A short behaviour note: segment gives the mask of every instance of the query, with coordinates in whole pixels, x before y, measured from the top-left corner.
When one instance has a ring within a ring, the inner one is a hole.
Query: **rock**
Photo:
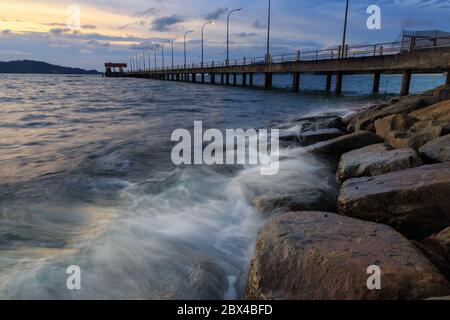
[[[430,142],[426,144],[419,150],[422,156],[432,161],[437,162],[450,162],[450,134],[445,136],[441,137]]]
[[[306,151],[316,155],[330,157],[338,160],[342,154],[374,144],[383,142],[382,138],[378,136],[371,132],[365,131],[357,131],[357,132],[336,138],[323,142],[314,145],[306,148]]]
[[[441,101],[446,100],[450,100],[450,85],[443,85],[436,88],[433,93],[433,96],[438,98]]]
[[[352,151],[343,155],[339,164],[337,176],[340,181],[344,181],[351,178],[366,176],[375,176],[387,173],[406,169],[422,165],[422,161],[415,151],[410,148],[400,149],[396,150],[387,144],[377,144]]]
[[[429,106],[438,102],[440,100],[435,97],[427,95],[415,95],[401,98],[399,102],[389,105],[383,105],[380,107],[371,109],[358,113],[349,124],[349,130],[367,130],[368,127],[374,124],[376,120],[384,118],[391,115],[400,114],[407,114],[412,112]]]
[[[332,128],[328,128],[330,129],[321,129],[313,131],[307,131],[303,133],[300,134],[300,141],[303,146],[307,146],[320,142],[332,139],[339,137],[343,135],[343,132],[338,129]]]
[[[450,228],[448,228],[436,235],[426,239],[416,244],[422,251],[450,282]]]
[[[392,115],[375,121],[375,129],[377,134],[385,139],[386,142],[397,148],[405,148],[410,147],[417,150],[425,144],[439,137],[443,134],[443,127],[430,120],[420,119],[408,114],[401,114],[397,115]]]
[[[264,226],[259,234],[255,254],[251,264],[246,290],[246,298],[253,300],[324,300],[421,299],[437,296],[444,296],[450,293],[449,285],[445,279],[420,251],[405,238],[388,226],[357,220],[331,213],[315,212],[294,212],[277,216]],[[377,265],[382,269],[381,290],[369,290],[367,286],[368,274],[368,266]]]
[[[262,213],[266,216],[282,212],[295,211],[336,211],[336,196],[335,192],[327,192],[322,189],[311,188],[300,193],[294,194],[277,194],[257,196],[252,199],[252,204]]]
[[[412,239],[422,239],[445,228],[450,226],[450,163],[423,166],[373,177],[356,178],[347,180],[341,187],[338,198],[338,210],[342,214],[357,218],[390,225],[406,236]]]
[[[318,116],[314,117],[306,117],[295,120],[295,122],[299,123],[302,128],[301,132],[321,130],[322,129],[337,129],[342,131],[346,131],[345,130],[347,126],[345,121],[341,117],[335,116]]]
[[[443,101],[432,105],[426,108],[410,113],[410,116],[414,117],[420,120],[424,121],[428,120],[432,122],[434,126],[441,126],[445,128],[448,128],[450,121],[450,100],[446,100],[448,101]]]

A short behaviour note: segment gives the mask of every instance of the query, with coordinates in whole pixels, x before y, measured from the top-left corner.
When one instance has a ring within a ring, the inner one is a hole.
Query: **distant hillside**
[[[73,68],[54,65],[43,62],[37,61],[25,60],[20,61],[0,62],[0,73],[5,73],[28,74],[87,74],[100,74],[97,70],[86,70],[78,68]]]

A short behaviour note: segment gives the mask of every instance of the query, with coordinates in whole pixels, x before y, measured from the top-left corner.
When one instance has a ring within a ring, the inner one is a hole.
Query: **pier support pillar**
[[[332,74],[330,71],[328,74],[327,72],[326,79],[326,92],[331,92],[332,80]]]
[[[294,72],[293,75],[293,90],[297,92],[298,90],[299,92],[300,86],[300,73],[298,72]]]
[[[237,75],[235,72],[233,75],[233,85],[236,86],[237,84]]]
[[[201,75],[201,82],[204,83],[205,83],[205,75],[203,72]]]
[[[404,70],[403,75],[402,81],[401,88],[400,96],[405,96],[409,94],[410,86],[411,82],[412,70],[408,69],[410,70]]]
[[[273,76],[272,73],[268,72],[266,73],[265,74],[265,89],[271,89],[272,87]]]
[[[197,80],[197,76],[194,72],[192,75],[192,81],[194,84]]]
[[[336,84],[335,93],[336,95],[340,95],[342,92],[342,86],[343,76],[342,72],[337,72],[336,77]]]
[[[225,74],[221,73],[221,83],[223,86],[224,82],[224,75]]]
[[[248,74],[244,73],[242,75],[242,85],[243,87],[247,86],[247,75]]]
[[[446,85],[450,85],[450,69],[448,70],[447,71]]]
[[[253,86],[254,82],[254,75],[255,74],[251,73],[249,75],[249,85],[252,86]]]
[[[372,92],[375,93],[379,93],[380,85],[381,73],[380,71],[376,71],[373,76],[373,88]]]
[[[215,73],[211,73],[210,76],[210,82],[211,84],[215,84],[216,82],[216,78],[215,80],[216,75]]]
[[[226,79],[226,85],[229,85],[230,84],[230,80],[229,77],[230,79],[229,75],[230,76],[228,72],[225,77]]]

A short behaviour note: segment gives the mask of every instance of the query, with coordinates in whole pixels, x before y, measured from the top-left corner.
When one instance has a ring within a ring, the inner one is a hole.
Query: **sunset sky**
[[[230,9],[243,7],[244,11],[233,15],[231,27],[231,54],[234,58],[264,56],[267,18],[267,0],[261,0],[111,0],[88,0],[76,1],[54,0],[0,0],[0,61],[29,59],[75,67],[102,70],[104,61],[128,62],[130,57],[154,42],[160,42],[182,34],[191,28],[196,32],[190,36],[189,49],[190,62],[200,60],[200,28],[205,21],[214,20],[216,25],[206,26],[205,39],[207,60],[223,60],[225,56],[226,24],[226,12]],[[395,41],[399,39],[402,29],[431,30],[438,29],[450,32],[450,0],[351,0],[348,40],[351,44],[360,44]],[[298,50],[319,49],[339,44],[342,34],[345,0],[273,0],[272,53],[289,53]],[[366,27],[367,7],[372,4],[380,5],[382,12],[382,30],[370,30]],[[74,31],[67,27],[71,6],[80,7],[80,31]],[[176,44],[176,63],[182,63],[182,42]]]

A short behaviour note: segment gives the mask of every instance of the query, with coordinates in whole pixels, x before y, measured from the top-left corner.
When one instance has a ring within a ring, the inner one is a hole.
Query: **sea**
[[[299,130],[298,118],[325,115],[343,116],[391,98],[399,93],[401,76],[382,76],[380,94],[371,95],[371,76],[344,76],[343,95],[339,97],[324,93],[325,77],[305,74],[301,79],[301,92],[290,92],[291,78],[287,75],[274,76],[274,90],[262,90],[262,77],[255,77],[256,88],[232,87],[125,78],[104,78],[97,76],[57,75],[11,75],[0,76],[0,299],[221,299],[230,300],[243,298],[248,270],[259,228],[269,219],[251,205],[251,198],[258,194],[279,194],[297,192],[312,187],[331,188],[329,180],[334,175],[317,159],[304,155],[298,146],[282,150],[280,173],[274,176],[261,176],[257,166],[240,166],[174,165],[171,159],[172,148],[171,133],[177,129],[193,130],[194,121],[203,121],[203,127],[220,129],[279,128],[291,133]],[[415,75],[412,81],[411,92],[416,93],[431,89],[445,82],[444,75]],[[79,269],[80,288],[70,287],[72,266]]]

